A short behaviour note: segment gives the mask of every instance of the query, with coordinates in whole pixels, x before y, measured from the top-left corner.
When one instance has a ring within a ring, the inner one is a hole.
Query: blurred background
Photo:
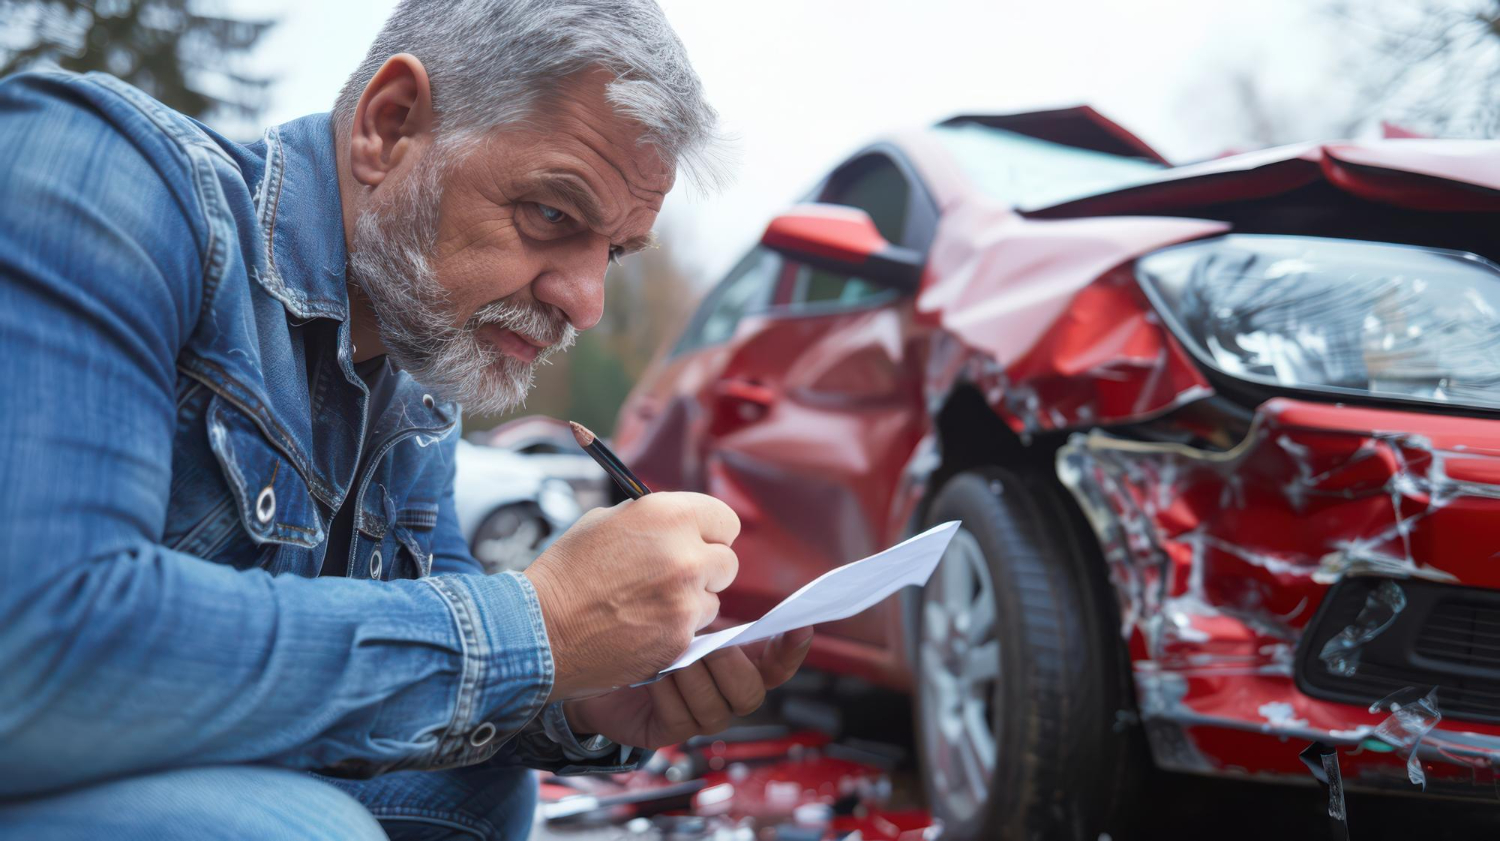
[[[879,134],[963,113],[992,113],[1086,102],[1129,128],[1176,163],[1304,140],[1379,134],[1383,121],[1420,134],[1494,138],[1500,125],[1500,0],[1265,0],[1254,4],[1189,0],[1074,0],[1064,3],[944,0],[764,0],[754,5],[662,0],[734,142],[735,181],[713,195],[686,185],[669,196],[657,227],[661,245],[612,269],[605,320],[545,371],[523,413],[576,419],[607,435],[623,398],[658,348],[679,329],[697,299],[759,235],[766,219],[799,196],[829,166]],[[258,137],[261,127],[329,108],[341,83],[362,56],[395,0],[0,0],[0,74],[39,64],[112,72],[238,140]],[[504,418],[471,417],[469,432],[491,428]]]

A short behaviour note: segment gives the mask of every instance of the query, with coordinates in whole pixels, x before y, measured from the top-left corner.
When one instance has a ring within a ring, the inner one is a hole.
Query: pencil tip
[[[596,437],[594,433],[577,422],[569,421],[575,439],[581,447],[586,447],[593,443]]]

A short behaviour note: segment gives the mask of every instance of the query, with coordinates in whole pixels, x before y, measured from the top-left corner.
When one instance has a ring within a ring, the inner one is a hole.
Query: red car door
[[[722,595],[722,621],[752,620],[818,574],[887,546],[899,536],[889,525],[891,500],[903,468],[922,434],[919,348],[911,323],[912,298],[872,283],[790,263],[764,247],[756,247],[712,290],[672,350],[651,368],[624,405],[613,437],[618,453],[654,488],[709,492],[731,505],[743,520],[736,546],[742,565],[735,585]],[[818,201],[864,209],[885,240],[925,253],[937,221],[937,209],[912,169],[891,148],[865,151],[834,171],[814,193]],[[825,634],[882,646],[889,641],[890,614],[876,609],[825,629]]]
[[[784,261],[777,255],[758,246],[745,256],[707,296],[680,337],[668,351],[651,366],[622,406],[612,440],[617,453],[652,489],[706,491],[703,457],[709,426],[707,397],[723,372],[724,362],[736,349],[738,329],[746,314],[769,307]]]
[[[889,533],[891,499],[901,472],[922,434],[921,361],[910,324],[911,298],[866,282],[788,262],[782,270],[774,307],[745,317],[720,362],[718,376],[704,384],[703,490],[731,504],[743,521],[736,546],[742,564],[735,585],[721,598],[725,617],[755,618],[794,590],[829,569],[881,549],[897,535]],[[888,618],[875,610],[826,629],[831,634],[874,643],[886,642]]]

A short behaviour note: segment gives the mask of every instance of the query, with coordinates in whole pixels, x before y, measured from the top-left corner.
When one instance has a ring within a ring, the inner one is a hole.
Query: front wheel
[[[932,812],[944,822],[946,839],[1096,839],[1104,832],[1117,839],[1128,833],[1123,811],[1125,783],[1145,770],[1130,747],[1135,741],[1116,727],[1125,697],[1119,638],[1114,632],[1102,562],[1075,538],[1087,527],[1063,505],[1055,487],[1043,480],[994,467],[958,474],[944,486],[929,510],[929,525],[955,519],[963,522],[937,571],[922,593],[915,622],[917,641],[916,725],[924,783]]]

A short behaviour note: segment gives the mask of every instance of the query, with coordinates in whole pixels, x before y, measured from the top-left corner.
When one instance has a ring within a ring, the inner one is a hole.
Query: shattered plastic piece
[[[1418,696],[1415,687],[1406,687],[1371,705],[1370,712],[1390,711],[1391,715],[1375,728],[1372,735],[1390,745],[1398,751],[1408,755],[1407,769],[1408,777],[1412,784],[1426,787],[1426,777],[1419,758],[1419,747],[1424,737],[1438,724],[1442,717],[1437,707],[1437,688],[1433,688],[1424,696]]]
[[[1353,623],[1328,640],[1318,655],[1332,674],[1350,678],[1356,674],[1362,648],[1390,627],[1406,605],[1406,596],[1399,584],[1392,580],[1386,580],[1368,594],[1366,601]]]
[[[1347,810],[1337,748],[1320,742],[1313,742],[1298,755],[1315,778],[1327,787],[1329,795],[1328,811],[1332,839],[1336,841],[1348,841]]]

